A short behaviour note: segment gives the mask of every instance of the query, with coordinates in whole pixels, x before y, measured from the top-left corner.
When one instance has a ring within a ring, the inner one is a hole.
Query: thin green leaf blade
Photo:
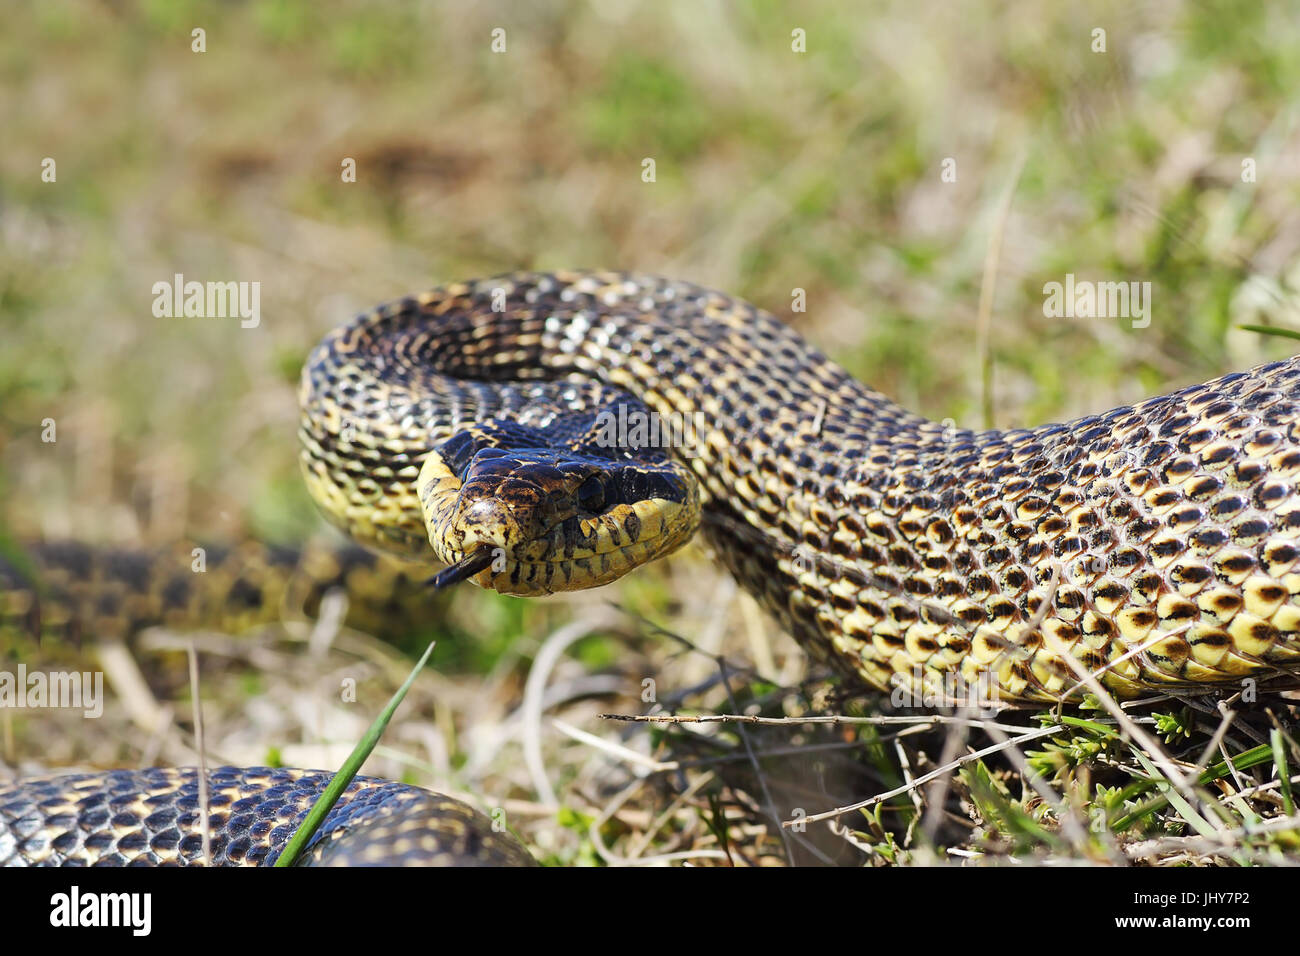
[[[277,868],[295,865],[307,844],[344,791],[352,781],[378,742],[396,710],[429,658],[436,644],[434,640],[413,668],[403,684],[395,693],[316,801],[274,864]]]
[[[1248,331],[1278,337],[1287,338],[1300,340],[1300,331],[1279,327],[1254,324],[1239,324],[1238,328]]]
[[[1273,728],[1270,733],[1270,740],[1273,758],[1278,774],[1283,801],[1285,814],[1290,816],[1295,814],[1295,807],[1290,779],[1291,775],[1281,732],[1279,728]]]

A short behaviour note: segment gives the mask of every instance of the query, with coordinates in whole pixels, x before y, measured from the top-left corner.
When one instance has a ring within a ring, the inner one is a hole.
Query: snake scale
[[[1300,657],[1300,360],[1281,361],[1072,422],[1028,429],[971,431],[928,422],[856,380],[769,313],[740,300],[687,283],[627,272],[519,273],[449,286],[382,306],[329,334],[308,358],[301,380],[301,459],[309,490],[327,517],[363,544],[451,566],[450,576],[518,595],[596,586],[684,544],[699,525],[717,557],[812,657],[869,686],[947,700],[964,687],[1010,702],[1075,702],[1092,687],[1125,699],[1166,693],[1232,691],[1244,681],[1293,680]],[[690,423],[691,428],[640,429],[646,423]]]

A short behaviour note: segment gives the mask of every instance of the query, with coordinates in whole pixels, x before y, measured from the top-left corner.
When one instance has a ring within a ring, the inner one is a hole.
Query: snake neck
[[[1289,672],[1300,658],[1300,505],[1293,482],[1300,469],[1300,361],[1276,363],[1074,422],[1022,430],[970,432],[929,423],[858,382],[771,315],[747,303],[685,283],[617,273],[520,274],[447,287],[383,307],[326,338],[303,370],[304,470],[325,512],[353,532],[427,552],[409,485],[425,453],[463,422],[600,406],[628,394],[658,416],[685,416],[703,424],[689,447],[676,449],[700,481],[706,532],[721,560],[810,652],[875,685],[929,692],[955,675],[969,683],[991,678],[995,697],[1053,701],[1083,691],[1081,668],[1119,696],[1135,696],[1165,687],[1206,687]]]

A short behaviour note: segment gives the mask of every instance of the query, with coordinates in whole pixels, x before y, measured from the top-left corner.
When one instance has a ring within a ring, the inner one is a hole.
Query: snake
[[[436,578],[529,597],[602,586],[701,537],[721,564],[817,662],[868,688],[950,703],[972,689],[1000,704],[1076,705],[1092,692],[1130,701],[1172,693],[1231,694],[1248,682],[1294,684],[1300,660],[1300,359],[1278,361],[1070,422],[1018,429],[968,429],[918,416],[856,379],[772,314],[747,302],[688,282],[627,271],[518,272],[448,285],[381,305],[329,333],[307,357],[300,380],[300,465],[309,492],[324,516],[363,546],[443,568]],[[48,859],[74,858],[48,833],[54,819],[73,829],[72,788],[101,820],[106,789],[131,802],[117,839],[149,844],[147,799],[160,800],[172,836],[181,777],[136,770],[119,777],[52,778],[43,801],[0,788],[0,809],[18,804]],[[524,851],[433,796],[426,829],[438,834],[449,817],[475,830],[494,863],[515,862]],[[238,807],[256,782],[267,793],[267,771],[227,769],[219,790]],[[222,852],[246,862],[272,858],[278,848],[250,850],[245,829]],[[327,844],[341,844],[364,812],[347,805]],[[192,805],[179,844],[194,853]],[[0,859],[17,844],[0,829]],[[390,792],[367,780],[360,795]]]

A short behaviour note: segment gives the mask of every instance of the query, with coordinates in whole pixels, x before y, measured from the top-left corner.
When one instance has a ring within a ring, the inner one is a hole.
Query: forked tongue
[[[492,563],[494,556],[494,548],[490,545],[482,545],[477,549],[466,554],[461,559],[427,580],[425,584],[431,584],[436,589],[445,588],[472,577],[486,568]]]

